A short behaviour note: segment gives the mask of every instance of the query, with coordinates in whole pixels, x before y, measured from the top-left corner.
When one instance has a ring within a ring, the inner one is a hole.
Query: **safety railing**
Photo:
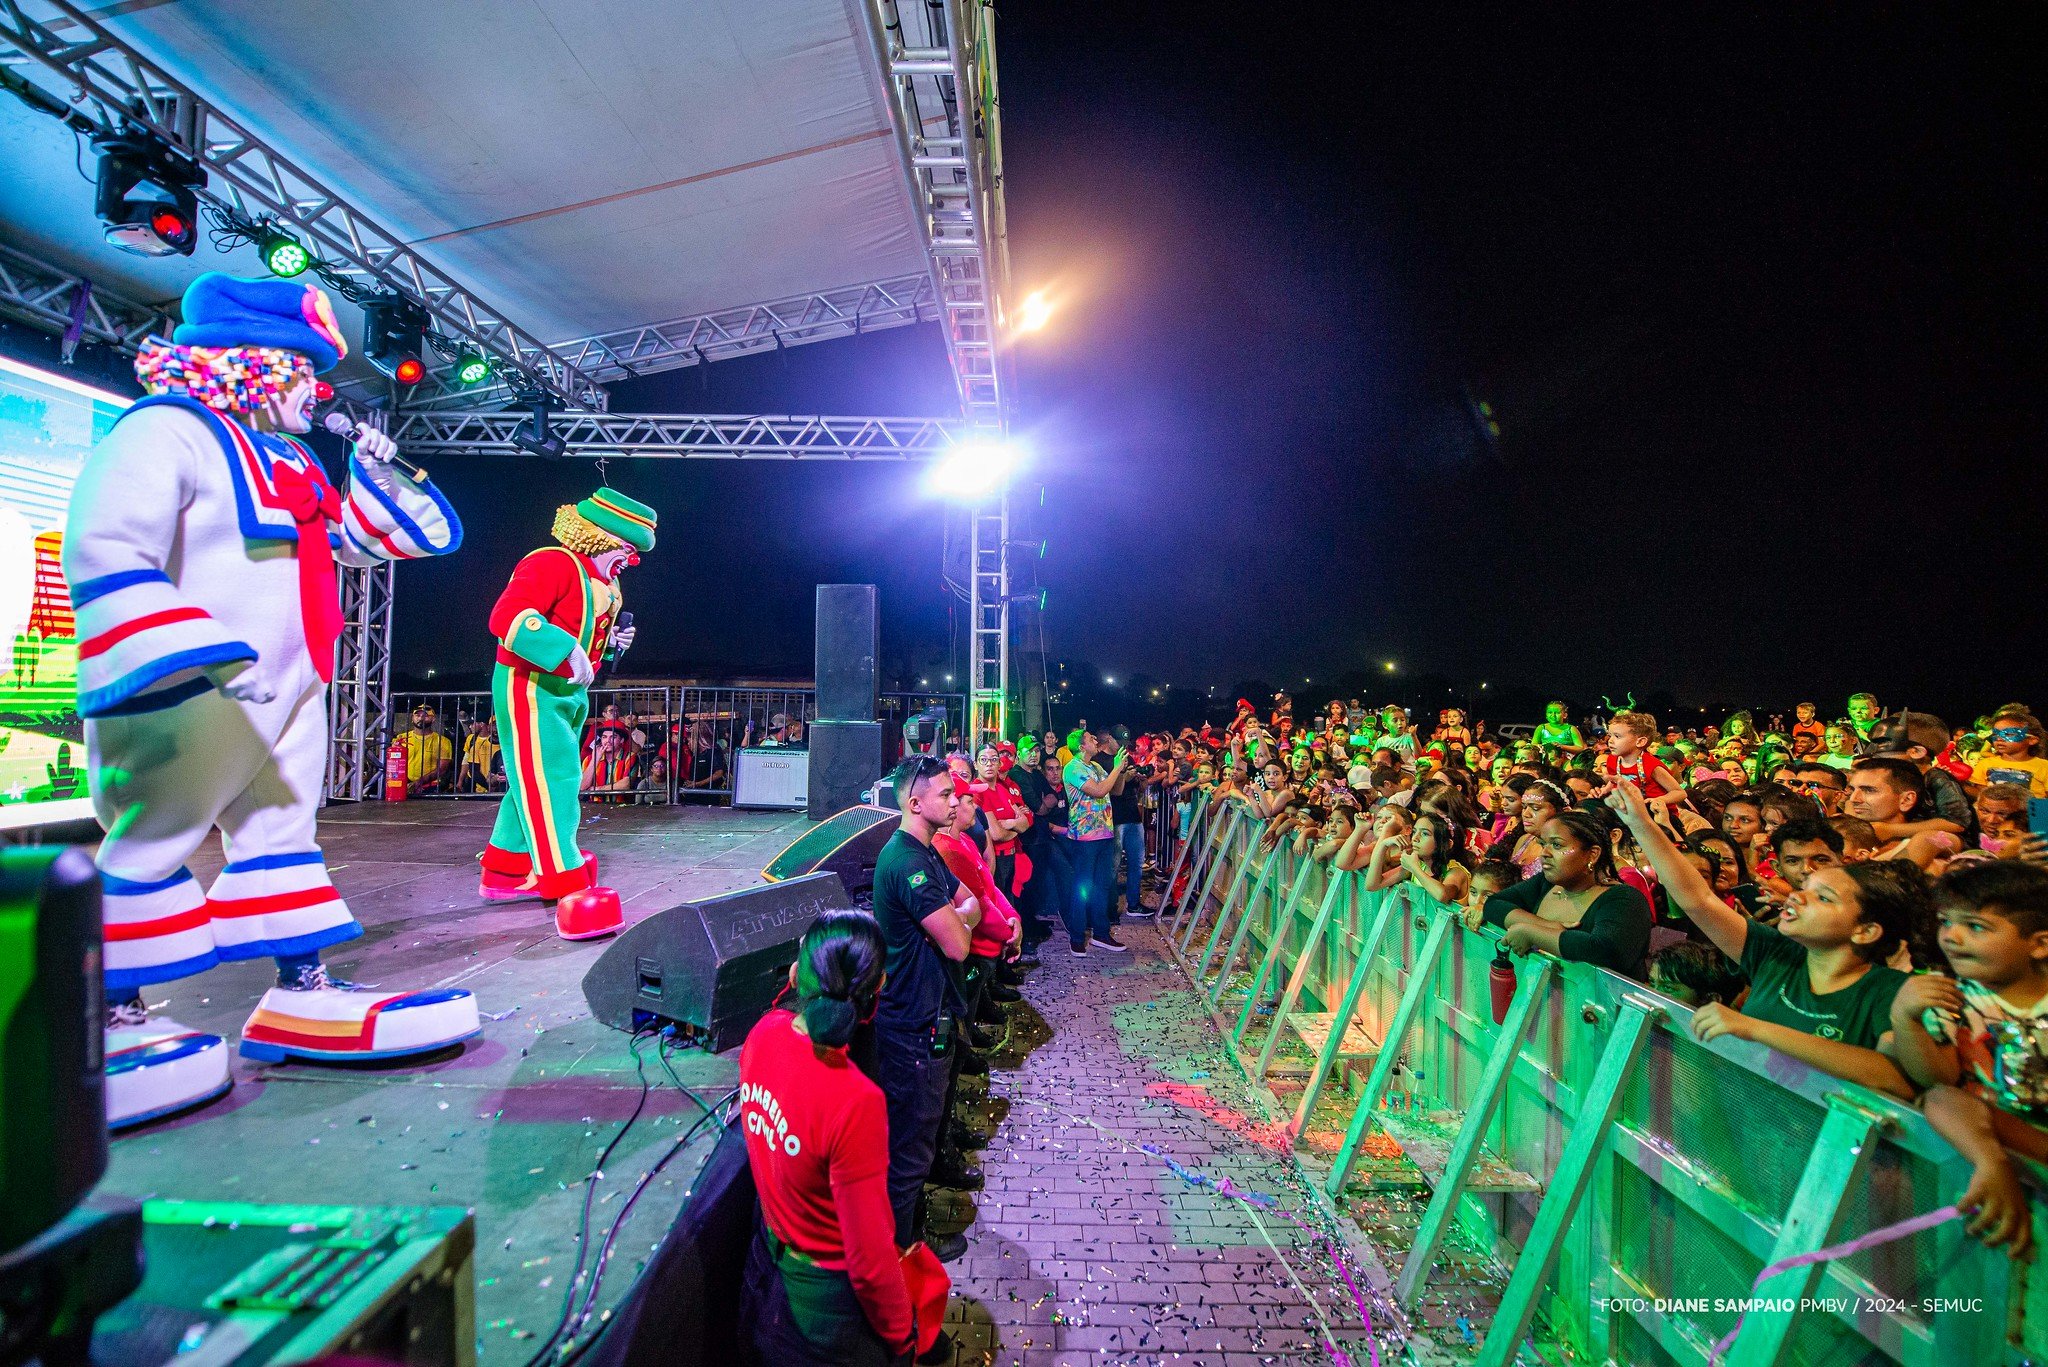
[[[597,768],[600,790],[585,795],[599,805],[718,801],[731,798],[734,751],[765,742],[777,732],[799,744],[812,716],[814,695],[811,689],[756,687],[641,686],[590,689],[590,717],[583,736],[585,759],[607,729],[619,733],[617,757],[607,753]],[[406,746],[410,796],[420,798],[490,798],[502,795],[505,784],[499,723],[490,692],[445,692],[395,694],[393,713],[396,738]]]
[[[1192,982],[1228,1034],[1243,1069],[1289,1111],[1299,1163],[1337,1210],[1345,1210],[1365,1165],[1431,1192],[1402,1260],[1395,1299],[1414,1309],[1451,1241],[1497,1260],[1507,1276],[1477,1329],[1481,1367],[1506,1367],[1537,1332],[1577,1360],[1700,1365],[1740,1322],[1724,1363],[2019,1363],[2048,1353],[2048,1306],[2021,1266],[1965,1237],[1960,1222],[1751,1285],[1763,1267],[1952,1203],[1969,1169],[1913,1108],[1833,1078],[1750,1041],[1692,1039],[1689,1008],[1609,971],[1534,955],[1516,959],[1513,994],[1496,1004],[1492,972],[1499,936],[1406,885],[1367,894],[1361,873],[1332,874],[1290,847],[1258,851],[1261,823],[1236,801],[1202,809],[1184,851],[1186,895],[1168,904],[1162,926]]]

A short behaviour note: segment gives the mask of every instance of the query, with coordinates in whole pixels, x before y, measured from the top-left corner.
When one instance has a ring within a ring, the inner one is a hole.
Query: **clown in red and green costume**
[[[589,712],[588,690],[598,662],[630,647],[634,631],[617,626],[621,604],[617,573],[655,545],[656,514],[651,508],[608,487],[558,510],[552,533],[558,544],[525,555],[492,611],[489,626],[498,643],[493,692],[508,786],[482,861],[480,896],[499,902],[534,897],[550,902],[593,885],[592,871],[577,843],[582,762],[581,734]]]

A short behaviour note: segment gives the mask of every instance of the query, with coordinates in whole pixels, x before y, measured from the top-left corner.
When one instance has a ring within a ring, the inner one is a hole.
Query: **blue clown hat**
[[[317,374],[331,369],[348,350],[328,297],[317,287],[289,280],[239,278],[211,271],[194,280],[185,293],[181,309],[183,321],[172,333],[176,344],[213,347],[258,346],[290,350],[307,356]]]

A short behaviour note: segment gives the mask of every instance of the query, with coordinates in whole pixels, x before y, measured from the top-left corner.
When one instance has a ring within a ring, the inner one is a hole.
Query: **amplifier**
[[[658,913],[629,928],[602,954],[583,979],[583,991],[594,1018],[611,1027],[632,1032],[660,1023],[686,1024],[706,1037],[712,1053],[739,1045],[783,985],[802,935],[823,912],[853,905],[838,876],[820,873],[685,903]]]
[[[92,1341],[92,1359],[102,1363],[250,1367],[340,1355],[412,1367],[468,1367],[475,1359],[473,1264],[474,1226],[469,1212],[457,1207],[350,1207],[149,1200],[142,1208],[146,1273],[139,1291],[101,1317]]]

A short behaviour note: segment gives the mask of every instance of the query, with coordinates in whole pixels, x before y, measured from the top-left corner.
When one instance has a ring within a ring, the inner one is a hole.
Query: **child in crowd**
[[[1960,981],[1933,973],[1917,976],[1900,989],[1891,1006],[1892,1054],[1911,1081],[1931,1089],[1923,1102],[1928,1121],[1973,1164],[1973,1177],[1958,1203],[1971,1217],[1967,1229],[1991,1245],[2006,1245],[2016,1259],[2028,1254],[2032,1216],[2005,1149],[2012,1148],[2039,1162],[2048,1158],[2048,1063],[2048,870],[2014,861],[1986,861],[1957,869],[1939,884],[1940,946]]]
[[[1817,720],[1817,708],[1814,702],[1802,701],[1795,706],[1796,719],[1791,731],[1794,753],[1804,755],[1816,754],[1823,746],[1826,727]],[[1801,747],[1802,740],[1806,744]]]
[[[1909,1100],[1913,1089],[1896,1064],[1876,1048],[1886,1032],[1891,1004],[1907,976],[1884,965],[1931,902],[1919,872],[1895,865],[1819,869],[1789,901],[1776,927],[1758,924],[1726,905],[1654,820],[1646,801],[1631,783],[1621,782],[1607,799],[1648,855],[1671,899],[1723,954],[1739,965],[1752,985],[1741,1012],[1719,1003],[1696,1009],[1691,1029],[1704,1042],[1726,1035],[1761,1042],[1830,1074]]]
[[[2003,783],[2025,788],[2031,797],[2048,797],[2048,758],[2042,757],[2043,725],[2030,713],[2020,708],[2002,708],[1991,717],[1989,753],[1980,755],[1972,766],[1972,782],[1979,785]]]
[[[1461,902],[1470,882],[1470,873],[1455,859],[1456,843],[1452,824],[1434,812],[1424,811],[1417,814],[1407,833],[1390,833],[1375,843],[1368,868],[1365,887],[1369,891],[1381,891],[1410,880],[1438,903],[1452,904]]]
[[[1844,814],[1829,819],[1829,825],[1843,838],[1843,863],[1855,863],[1874,858],[1882,844],[1872,823],[1860,818]]]
[[[1486,859],[1473,868],[1463,906],[1463,917],[1468,927],[1475,929],[1483,922],[1483,914],[1486,901],[1523,879],[1520,870],[1504,860]]]
[[[1684,800],[1683,786],[1677,776],[1650,751],[1658,735],[1654,716],[1645,712],[1623,711],[1615,714],[1608,724],[1606,735],[1608,751],[1601,762],[1606,783],[1611,784],[1624,780],[1635,784],[1661,819],[1666,815],[1670,806]]]
[[[1710,944],[1689,940],[1668,946],[1652,955],[1649,961],[1649,982],[1653,989],[1689,1007],[1697,1008],[1713,1003],[1736,1007],[1747,988],[1746,979],[1727,957]]]

